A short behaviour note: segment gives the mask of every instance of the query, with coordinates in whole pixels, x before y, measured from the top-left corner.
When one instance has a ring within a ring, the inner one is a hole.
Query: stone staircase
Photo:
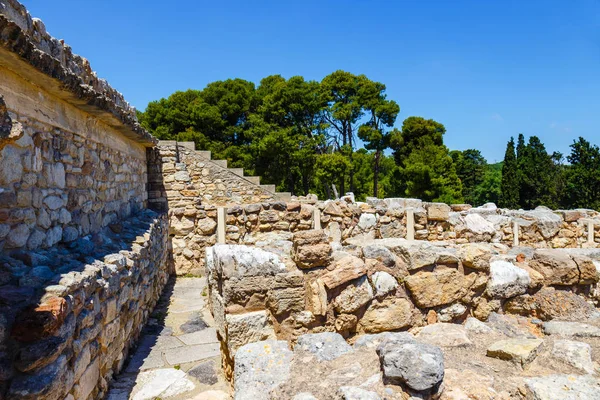
[[[272,184],[260,184],[260,176],[251,176],[245,175],[243,168],[227,168],[227,160],[213,160],[212,158],[211,151],[201,150],[196,150],[195,146],[195,142],[159,141],[159,146],[164,145],[177,145],[195,151],[197,155],[205,160],[210,162],[247,181],[259,187],[263,190],[272,194],[273,194],[274,198],[278,200],[287,202],[291,200],[291,192],[276,192],[276,186]]]

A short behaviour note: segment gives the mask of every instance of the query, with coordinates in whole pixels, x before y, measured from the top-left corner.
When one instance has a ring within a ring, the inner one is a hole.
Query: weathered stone
[[[529,395],[534,399],[539,400],[593,400],[597,399],[600,392],[600,382],[596,379],[590,376],[564,375],[551,375],[543,377],[529,378],[524,381]]]
[[[591,316],[596,312],[595,308],[586,301],[583,297],[568,291],[560,290],[550,287],[545,287],[532,295],[527,294],[510,299],[504,306],[506,311],[511,313],[538,318],[542,320],[549,320],[558,318],[581,319],[585,319]]]
[[[557,359],[588,374],[595,374],[595,367],[591,357],[592,353],[591,347],[589,344],[581,342],[566,340],[558,340],[554,342],[552,350],[552,356]]]
[[[294,254],[294,260],[298,267],[307,269],[324,266],[328,265],[331,260],[331,255],[332,249],[330,243],[317,243],[319,244],[301,246],[295,249]]]
[[[448,220],[451,209],[447,204],[443,203],[426,203],[425,207],[427,211],[427,219],[434,221],[444,221]]]
[[[269,292],[269,306],[274,315],[279,315],[295,311],[298,312],[304,310],[304,297],[305,293],[303,287],[289,287],[291,288],[274,289]]]
[[[525,270],[518,267],[509,262],[500,260],[495,260],[490,263],[490,278],[488,281],[486,290],[489,296],[501,298],[509,298],[526,292],[531,281],[529,274]]]
[[[375,226],[377,223],[376,214],[362,213],[359,219],[358,226],[363,230],[367,230]]]
[[[215,272],[224,278],[260,276],[265,276],[274,275],[278,273],[285,272],[286,268],[277,255],[260,249],[241,245],[232,245],[218,244],[207,250],[207,253],[211,251],[214,264]]]
[[[386,331],[395,330],[407,327],[411,324],[412,316],[412,305],[408,299],[389,297],[382,300],[374,300],[368,307],[359,321],[359,325],[362,331],[370,333],[376,333]]]
[[[381,400],[381,397],[377,393],[363,389],[358,387],[346,386],[342,386],[339,390],[343,400]]]
[[[485,323],[481,321],[476,318],[470,317],[469,316],[465,322],[464,326],[467,331],[472,332],[479,334],[486,334],[492,332],[492,329],[485,324]]]
[[[8,145],[0,150],[0,186],[8,186],[13,183],[21,180],[23,172],[23,167],[21,161],[21,155],[18,149],[12,145]]]
[[[567,254],[559,250],[551,249],[539,249],[534,252],[533,260],[529,264],[529,266],[543,275],[544,279],[544,285],[548,286],[553,285],[570,285],[579,283],[579,270],[574,260]]]
[[[382,244],[398,255],[405,263],[409,271],[438,264],[458,264],[458,258],[451,250],[422,241],[384,239],[377,242]]]
[[[7,237],[5,246],[8,248],[17,248],[22,247],[26,245],[30,235],[30,228],[25,224],[19,224],[11,230],[9,235]]]
[[[18,358],[15,364],[16,368],[23,372],[26,372],[41,368],[49,364],[57,359],[65,348],[68,343],[66,338],[53,336],[33,343],[25,346],[21,347]]]
[[[368,281],[367,277],[363,276],[355,282],[353,282],[340,293],[334,300],[334,307],[338,313],[353,313],[366,304],[373,298],[373,291],[371,286]]]
[[[341,314],[336,317],[334,325],[337,332],[343,332],[352,330],[356,327],[358,319],[356,315],[350,314]]]
[[[407,342],[391,345],[384,346],[385,341],[377,349],[380,359],[384,379],[393,383],[401,383],[416,391],[431,391],[436,389],[441,383],[444,377],[444,359],[443,354],[439,347],[413,341],[407,341]]]
[[[579,322],[557,321],[549,321],[543,323],[543,330],[546,335],[555,335],[567,337],[600,337],[600,328],[595,326]]]
[[[42,339],[49,336],[57,331],[64,321],[68,313],[68,306],[65,298],[55,297],[51,297],[37,307],[28,309],[18,315],[12,330],[12,336],[16,339],[23,342],[30,342]]]
[[[327,293],[325,287],[323,283],[319,278],[317,280],[310,282],[308,288],[307,301],[307,305],[311,312],[315,315],[325,315],[327,308]]]
[[[540,347],[543,343],[543,339],[530,339],[515,338],[511,339],[501,340],[490,345],[487,350],[487,356],[490,357],[513,361],[523,366],[531,361],[535,358]]]
[[[383,265],[390,268],[394,268],[396,263],[395,256],[389,249],[380,245],[372,244],[366,246],[362,248],[363,256],[366,259],[374,259],[378,261]]]
[[[204,235],[209,235],[214,233],[216,229],[217,225],[217,224],[213,219],[209,218],[203,218],[198,221],[197,226]]]
[[[266,340],[275,339],[276,336],[267,314],[265,311],[258,311],[236,315],[226,314],[227,330],[227,343],[229,348],[230,354],[234,354],[240,347],[248,343],[256,342]]]
[[[465,216],[466,229],[471,232],[475,234],[484,234],[493,235],[496,231],[493,224],[485,219],[477,213],[471,213]],[[474,208],[469,211],[475,210]]]
[[[439,400],[472,400],[470,399],[480,400],[509,399],[509,393],[499,393],[494,387],[494,377],[486,375],[482,375],[470,369],[463,369],[459,370],[453,369],[446,369],[444,376],[444,390]]]
[[[485,271],[490,269],[491,250],[488,245],[476,243],[470,243],[459,246],[456,254],[461,260],[464,266],[475,269]]]
[[[371,277],[371,282],[375,290],[375,296],[380,297],[394,291],[398,286],[398,281],[393,276],[388,273],[384,271],[379,271],[374,273]]]
[[[333,360],[345,354],[353,351],[351,346],[347,344],[341,335],[337,333],[324,332],[322,333],[306,334],[299,337],[297,343],[296,348],[309,353],[314,354],[317,359],[321,361],[328,361]]]
[[[402,343],[406,341],[414,341],[415,339],[411,333],[407,332],[380,332],[382,333],[370,334],[365,334],[358,337],[354,343],[354,348],[358,349],[363,347],[372,348],[376,348],[385,341],[387,345],[397,343]]]
[[[195,225],[193,220],[185,217],[180,219],[172,218],[170,224],[170,233],[176,235],[180,236],[184,236],[192,232],[193,232]]]
[[[330,267],[330,271],[321,276],[321,279],[327,288],[332,289],[337,287],[349,281],[360,277],[366,274],[367,271],[364,263],[360,258],[353,256],[346,256],[334,262]]]
[[[65,383],[64,378],[68,360],[66,356],[62,355],[57,360],[38,371],[33,374],[23,374],[16,376],[12,381],[8,393],[8,398],[27,400],[32,400],[48,398],[58,399],[60,396],[65,394]]]
[[[68,243],[72,242],[78,238],[79,234],[78,230],[74,227],[70,226],[65,228],[64,227],[62,234],[62,241],[66,243]]]
[[[467,309],[462,303],[456,303],[450,306],[440,309],[438,318],[440,322],[450,322],[455,319],[463,317],[467,311]]]
[[[451,303],[456,301],[463,297],[474,280],[471,276],[465,276],[455,269],[445,269],[432,272],[423,271],[405,278],[406,286],[410,292],[413,300],[417,306],[424,308],[428,308]]]
[[[432,345],[444,347],[449,347],[468,346],[472,344],[467,335],[467,331],[462,325],[447,323],[437,323],[423,327],[417,336],[417,339],[421,341]]]
[[[43,286],[45,282],[46,282],[55,276],[54,272],[48,267],[46,266],[38,266],[31,269],[28,274],[22,277],[19,281],[19,285],[23,287],[27,286],[28,287],[39,288]]]
[[[289,349],[286,341],[270,341],[251,343],[239,348],[235,355],[234,382],[235,395],[234,400],[270,400],[269,393],[288,379],[290,374],[290,365],[293,359],[293,353]]]
[[[100,374],[100,363],[97,357],[87,368],[80,378],[78,382],[74,388],[74,397],[78,399],[83,399],[87,398],[97,385]]]

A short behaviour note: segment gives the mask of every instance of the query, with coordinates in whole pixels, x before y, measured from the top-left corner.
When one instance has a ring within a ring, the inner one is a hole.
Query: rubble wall
[[[491,313],[512,313],[542,320],[584,318],[598,315],[600,264],[600,252],[595,249],[555,249],[511,248],[500,243],[435,243],[398,238],[362,239],[360,244],[344,244],[330,240],[324,230],[309,230],[290,234],[264,235],[251,246],[219,244],[207,249],[206,260],[209,288],[209,297],[223,351],[225,369],[231,372],[235,351],[244,344],[261,340],[282,339],[294,343],[299,336],[307,333],[336,332],[348,339],[356,335],[405,330],[439,322],[462,323],[469,315],[485,321]]]
[[[170,214],[170,231],[175,271],[179,274],[204,274],[204,248],[217,242],[217,207],[238,204],[258,203],[263,202],[268,203],[274,201],[274,194],[254,183],[211,160],[193,149],[175,143],[167,144],[162,143],[158,146],[148,150],[149,176],[149,207]]]

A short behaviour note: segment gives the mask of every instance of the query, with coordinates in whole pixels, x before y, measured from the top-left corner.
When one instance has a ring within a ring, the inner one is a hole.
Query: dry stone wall
[[[225,368],[230,371],[236,351],[245,344],[263,340],[282,339],[294,343],[299,336],[309,333],[337,332],[347,339],[358,335],[410,329],[436,323],[460,323],[470,316],[484,321],[493,313],[511,313],[544,320],[567,318],[587,318],[598,315],[596,308],[600,299],[600,251],[593,249],[554,249],[510,248],[500,243],[435,243],[398,238],[363,239],[360,244],[343,244],[330,240],[324,230],[307,230],[285,235],[266,234],[257,239],[253,246],[218,244],[207,250],[206,263],[209,286],[209,297],[222,346]]]
[[[21,4],[13,0],[0,0],[0,399],[79,400],[104,398],[113,375],[119,371],[160,295],[170,273],[168,216],[147,209],[147,149],[158,141],[139,126],[134,110],[125,102],[122,95],[96,76],[85,59],[72,53],[70,47],[49,35],[41,21],[32,18]]]

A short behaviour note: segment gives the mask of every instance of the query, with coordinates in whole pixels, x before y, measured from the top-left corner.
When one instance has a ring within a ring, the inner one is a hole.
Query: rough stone
[[[468,278],[455,269],[445,269],[441,270],[437,270],[433,272],[423,271],[405,278],[406,286],[410,292],[412,298],[416,305],[423,308],[429,308],[452,303],[463,297],[470,286]]]
[[[384,379],[393,383],[401,383],[416,391],[429,391],[439,386],[444,378],[444,359],[443,354],[440,348],[427,344],[410,341],[392,345],[383,346],[383,342],[377,349],[380,359]]]
[[[346,256],[334,262],[330,267],[330,271],[321,276],[321,279],[327,288],[332,289],[337,287],[347,282],[365,275],[367,271],[365,264],[360,258],[353,256]]]
[[[523,366],[532,361],[536,356],[540,347],[543,343],[543,339],[531,339],[513,338],[498,341],[489,346],[487,350],[487,356],[490,357],[514,361]]]
[[[381,400],[381,397],[377,393],[370,391],[357,387],[346,386],[342,386],[339,390],[343,400]]]
[[[371,282],[375,290],[375,296],[380,297],[392,292],[397,289],[398,285],[398,281],[393,276],[388,273],[384,271],[379,271],[372,274],[371,278]]]
[[[595,367],[592,358],[592,350],[589,344],[581,342],[568,340],[558,340],[554,342],[552,350],[552,356],[557,359],[588,374],[595,374]]]
[[[457,255],[461,260],[464,266],[478,270],[486,271],[490,269],[491,250],[488,245],[476,243],[468,243],[458,247],[457,251]]]
[[[368,281],[367,277],[364,276],[353,282],[342,291],[334,300],[334,307],[338,313],[353,313],[366,304],[373,298],[373,291],[371,286]]]
[[[600,328],[595,326],[579,322],[561,321],[549,321],[543,323],[542,327],[545,334],[550,335],[554,335],[568,337],[600,337]]]
[[[412,305],[409,300],[402,298],[389,297],[382,300],[376,300],[372,301],[359,321],[359,325],[364,332],[371,333],[376,333],[404,328],[410,325],[412,320]]]
[[[495,260],[490,263],[490,278],[487,284],[487,292],[490,297],[507,298],[526,293],[531,280],[527,271],[516,266],[509,262],[500,260]]]
[[[287,380],[290,374],[290,367],[293,357],[293,353],[289,349],[286,341],[274,341],[270,341],[258,342],[247,344],[239,348],[235,355],[234,382],[235,395],[234,400],[270,400],[269,392],[283,383]]]
[[[325,332],[322,333],[306,334],[299,337],[296,348],[309,353],[314,354],[317,359],[321,361],[328,361],[333,360],[345,354],[353,351],[351,346],[347,344],[341,335],[337,333]]]
[[[435,346],[446,347],[468,346],[473,343],[469,340],[466,329],[462,325],[447,323],[436,323],[436,324],[424,326],[417,336],[417,339],[421,341]]]
[[[600,381],[590,376],[566,375],[548,375],[550,376],[530,378],[525,380],[525,385],[530,396],[536,400],[593,400],[597,399],[600,392]]]
[[[580,273],[576,263],[569,255],[559,250],[551,249],[539,249],[534,252],[533,260],[529,264],[529,266],[543,275],[544,279],[544,285],[548,286],[553,285],[567,285],[578,284]]]
[[[229,353],[234,354],[238,348],[248,343],[274,339],[276,336],[272,326],[269,321],[266,311],[258,311],[248,313],[235,315],[231,314],[226,315],[228,338]]]

